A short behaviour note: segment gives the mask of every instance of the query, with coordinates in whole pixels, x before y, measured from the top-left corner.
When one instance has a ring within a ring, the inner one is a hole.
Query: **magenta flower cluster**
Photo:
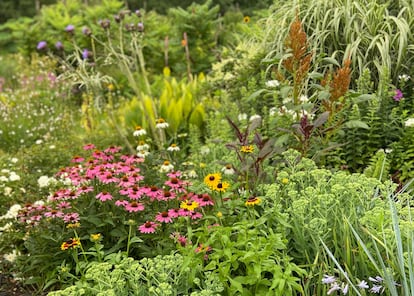
[[[88,160],[80,156],[73,157],[71,166],[61,169],[57,174],[57,178],[69,180],[71,185],[58,189],[48,197],[48,201],[43,205],[39,206],[31,205],[26,205],[21,212],[20,217],[21,222],[30,225],[36,225],[43,219],[61,219],[65,224],[82,222],[82,210],[77,211],[79,202],[92,197],[102,204],[110,205],[115,209],[120,209],[128,215],[127,219],[132,219],[141,224],[137,229],[142,233],[154,233],[162,223],[173,223],[176,218],[183,217],[188,217],[192,220],[203,218],[202,209],[214,205],[213,199],[207,194],[198,194],[188,191],[189,182],[183,180],[181,172],[171,172],[166,175],[161,187],[144,183],[144,177],[141,173],[140,164],[145,160],[135,155],[120,155],[120,147],[113,147],[103,150],[98,150],[92,143],[83,147],[91,152],[91,156]],[[192,207],[180,206],[184,202],[192,205]]]

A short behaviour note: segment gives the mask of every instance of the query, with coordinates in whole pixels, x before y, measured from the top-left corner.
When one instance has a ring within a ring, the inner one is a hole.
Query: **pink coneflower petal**
[[[158,213],[155,218],[156,221],[166,223],[172,223],[173,221],[171,217],[170,217],[168,212],[167,211],[163,211],[165,212]]]
[[[143,211],[145,208],[143,204],[142,204],[134,201],[130,203],[129,202],[126,206],[125,204],[125,209],[129,212],[134,212]]]
[[[113,198],[113,196],[108,192],[104,191],[102,192],[97,195],[96,194],[96,198],[103,202],[107,201],[108,200],[112,200]]]
[[[147,222],[140,226],[138,228],[141,233],[154,233],[159,225],[154,222],[147,221]]]

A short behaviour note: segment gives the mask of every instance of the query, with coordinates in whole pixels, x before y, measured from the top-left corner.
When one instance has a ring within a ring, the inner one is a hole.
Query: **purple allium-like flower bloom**
[[[140,21],[137,25],[137,31],[142,32],[144,31],[144,24],[141,22]]]
[[[73,25],[69,24],[71,25],[66,26],[65,31],[69,33],[73,33],[75,29],[74,25]]]
[[[47,42],[45,41],[40,41],[37,45],[36,49],[37,48],[39,50],[43,50],[47,48]]]
[[[90,57],[90,53],[88,49],[84,49],[82,53],[82,56],[84,60],[86,60]]]
[[[55,44],[55,48],[58,50],[63,50],[64,48],[64,47],[61,41],[57,41]]]
[[[82,29],[82,33],[87,36],[89,36],[93,33],[92,32],[88,27],[83,27]]]
[[[397,89],[395,91],[395,95],[393,97],[394,101],[400,101],[403,97],[403,92],[402,94],[401,90]]]

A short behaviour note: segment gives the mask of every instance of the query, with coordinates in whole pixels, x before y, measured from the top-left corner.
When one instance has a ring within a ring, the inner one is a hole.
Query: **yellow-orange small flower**
[[[212,190],[220,192],[226,192],[227,188],[231,185],[227,182],[218,182],[214,187],[213,185]]]
[[[78,228],[80,227],[80,223],[78,222],[74,223],[67,224],[66,228],[71,229]]]
[[[221,182],[221,174],[219,173],[212,173],[214,174],[209,174],[204,178],[204,182],[206,185],[212,189],[219,183]]]
[[[91,241],[96,242],[98,242],[101,238],[102,237],[100,233],[95,233],[97,234],[91,234],[90,237]]]
[[[184,200],[186,201],[182,201],[180,205],[180,208],[190,210],[188,211],[193,211],[195,209],[199,207],[199,206],[198,202],[189,200]]]
[[[240,150],[241,152],[246,153],[251,153],[255,150],[254,149],[253,145],[244,145],[246,146],[242,146]]]
[[[65,242],[63,242],[61,246],[61,250],[68,250],[70,248],[74,248],[72,249],[79,247],[81,244],[79,239],[75,238],[71,238]]]
[[[286,185],[287,184],[289,183],[289,179],[287,178],[282,178],[281,183]]]
[[[243,21],[245,23],[249,23],[251,19],[250,18],[249,16],[244,16]]]
[[[253,206],[257,205],[261,203],[261,199],[257,197],[249,197],[249,198],[245,203],[246,206]]]

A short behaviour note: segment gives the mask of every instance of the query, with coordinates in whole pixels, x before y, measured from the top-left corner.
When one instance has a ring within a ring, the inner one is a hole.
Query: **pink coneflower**
[[[172,223],[173,221],[171,217],[170,217],[168,212],[167,211],[163,211],[165,212],[158,213],[155,218],[156,221],[166,223]]]
[[[129,202],[125,200],[121,200],[123,199],[115,201],[115,205],[120,207],[121,206],[125,207],[125,206],[129,204]]]
[[[178,178],[182,176],[182,173],[179,171],[174,171],[169,173],[166,175],[170,178]]]
[[[68,213],[70,214],[65,214],[63,218],[64,222],[67,223],[75,223],[79,222],[79,214],[77,213]]]
[[[139,171],[140,170],[136,171],[129,175],[130,177],[131,178],[132,178],[134,182],[138,182],[143,180],[144,178],[145,177],[139,174]]]
[[[190,216],[192,220],[194,220],[202,218],[204,216],[199,212],[191,211],[189,216]]]
[[[78,192],[73,190],[71,190],[67,193],[66,198],[71,199],[77,199],[79,196]]]
[[[134,212],[143,211],[145,209],[144,204],[133,201],[134,202],[131,202],[126,205],[125,204],[125,209],[129,212]]]
[[[180,216],[179,211],[181,210],[179,209],[170,209],[169,208],[168,213],[171,218],[176,218]]]
[[[187,183],[183,181],[178,179],[179,178],[172,177],[174,178],[171,178],[164,183],[166,185],[178,192],[184,192],[186,191],[184,187]]]
[[[179,232],[173,232],[170,236],[170,238],[174,239],[177,242],[183,247],[185,247],[188,243],[187,239],[184,235],[183,237]],[[190,243],[191,245],[191,242]]]
[[[134,187],[128,188],[128,194],[127,194],[130,199],[135,200],[140,199],[144,194],[143,190],[141,190],[141,188],[137,186],[132,186]]]
[[[71,161],[71,162],[80,163],[84,161],[84,158],[80,156],[74,156]]]
[[[207,194],[198,194],[194,199],[198,202],[200,207],[203,207],[209,205],[214,205],[214,202],[212,198]]]
[[[159,225],[154,222],[147,221],[147,222],[140,226],[138,228],[141,233],[154,233]]]
[[[71,208],[71,204],[68,202],[64,201],[60,203],[59,202],[58,207],[60,209],[67,209]]]
[[[100,200],[102,202],[104,202],[108,200],[112,200],[113,198],[113,197],[110,193],[106,191],[104,191],[100,192],[100,193],[96,195],[96,198]]]
[[[162,193],[161,191],[158,197],[158,200],[162,200],[165,201],[175,199],[176,195],[175,193],[168,190],[164,190]]]
[[[118,184],[119,187],[129,187],[134,185],[135,183],[134,178],[130,177],[131,176],[124,175],[120,180]]]
[[[91,144],[87,144],[83,146],[83,149],[86,150],[92,150],[96,148],[96,146],[95,145],[90,143]]]
[[[64,215],[64,213],[60,211],[53,209],[48,212],[44,213],[44,216],[50,218],[62,218]]]
[[[114,154],[120,151],[121,151],[122,148],[120,147],[115,146],[111,146],[104,150],[105,153],[110,153]]]
[[[77,189],[77,193],[79,194],[91,192],[94,190],[93,186],[82,185],[82,186]]]
[[[122,160],[123,160],[125,164],[131,165],[135,163],[143,162],[145,160],[135,155],[123,155],[119,158]]]
[[[145,194],[152,199],[157,199],[157,198],[160,194],[160,189],[156,186],[152,186],[150,187],[149,188],[149,189],[145,191]]]
[[[192,216],[191,215],[191,211],[189,209],[185,208],[180,208],[178,211],[178,215],[182,217]]]
[[[118,178],[114,177],[112,173],[108,172],[105,172],[104,174],[98,177],[101,181],[102,183],[107,184],[111,183],[115,183],[119,181]]]

